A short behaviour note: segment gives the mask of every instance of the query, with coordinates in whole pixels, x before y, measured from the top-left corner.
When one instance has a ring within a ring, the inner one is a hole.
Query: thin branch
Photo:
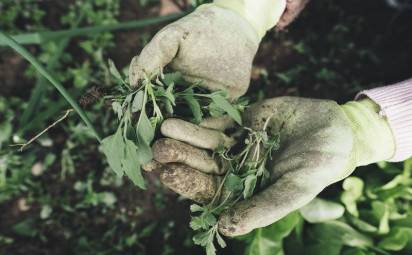
[[[32,138],[27,142],[22,144],[16,144],[12,146],[21,146],[19,150],[22,151],[23,151],[23,149],[32,143],[41,136],[49,130],[68,117],[69,114],[73,111],[74,111],[73,109],[70,109],[66,110],[65,114],[57,120],[42,131]]]

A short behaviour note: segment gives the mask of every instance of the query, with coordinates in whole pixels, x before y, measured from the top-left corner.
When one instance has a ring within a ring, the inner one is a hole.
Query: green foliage
[[[283,239],[289,235],[300,222],[301,220],[299,213],[293,212],[280,220],[276,223],[264,228],[257,229],[250,233],[244,236],[238,238],[242,240],[247,244],[247,248],[245,250],[244,255],[262,255],[283,254]]]
[[[191,117],[186,117],[197,123],[201,121],[202,117],[208,113],[203,113],[202,109],[210,109],[210,104],[215,104],[217,108],[226,113],[239,123],[241,123],[241,116],[239,110],[240,106],[232,105],[226,98],[226,94],[220,91],[208,94],[195,93],[195,90],[201,90],[194,85],[184,82],[180,73],[159,74],[158,76],[144,79],[140,87],[136,88],[131,88],[127,81],[116,67],[113,61],[109,60],[109,69],[113,77],[117,80],[118,86],[116,87],[118,94],[107,96],[112,102],[112,108],[119,121],[119,125],[116,132],[112,135],[105,138],[102,143],[102,151],[105,154],[109,164],[118,176],[125,174],[133,181],[133,183],[141,188],[145,188],[144,181],[141,173],[141,169],[143,165],[151,161],[152,155],[150,146],[155,137],[155,132],[166,116],[172,116],[185,117],[184,106],[188,105],[191,111]]]
[[[247,133],[246,139],[244,141],[244,146],[239,153],[234,153],[229,150],[222,148],[217,149],[216,153],[222,161],[223,165],[226,169],[226,174],[220,186],[211,202],[203,207],[195,204],[190,207],[193,214],[190,224],[191,228],[197,232],[193,239],[195,244],[205,247],[207,255],[216,255],[215,240],[221,248],[225,248],[226,244],[218,231],[218,226],[217,219],[221,213],[231,207],[240,200],[250,198],[258,187],[263,189],[269,177],[269,173],[265,168],[268,160],[270,160],[272,153],[278,149],[279,145],[279,136],[269,136],[266,130],[267,123],[262,131],[257,131],[244,127]]]

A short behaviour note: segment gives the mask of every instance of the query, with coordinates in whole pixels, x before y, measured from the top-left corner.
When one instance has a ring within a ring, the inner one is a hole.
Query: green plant
[[[151,77],[146,77],[139,88],[131,88],[127,81],[117,69],[112,61],[109,61],[109,68],[112,74],[117,80],[119,85],[117,88],[120,94],[106,97],[112,101],[112,108],[116,115],[119,121],[119,125],[114,134],[105,138],[102,142],[102,149],[108,160],[109,164],[119,177],[125,174],[133,181],[133,183],[141,188],[145,188],[144,182],[141,172],[141,167],[152,160],[152,155],[150,146],[154,139],[156,129],[164,119],[164,115],[185,117],[185,113],[181,109],[182,104],[190,107],[192,115],[192,119],[196,122],[200,122],[204,114],[202,110],[213,108],[215,112],[226,113],[232,117],[235,121],[241,124],[241,118],[238,109],[231,104],[226,98],[225,92],[216,92],[208,94],[194,92],[197,86],[185,83],[179,73],[162,74]]]
[[[194,204],[189,209],[198,216],[193,216],[190,225],[192,229],[198,232],[193,238],[194,243],[205,247],[207,255],[212,255],[216,253],[216,249],[214,245],[215,239],[222,249],[226,247],[226,243],[220,235],[218,231],[218,218],[221,213],[231,207],[240,200],[250,198],[256,189],[265,187],[269,178],[269,173],[266,169],[266,163],[271,157],[272,153],[278,149],[279,143],[279,136],[270,137],[266,131],[266,127],[270,119],[268,119],[262,131],[255,131],[246,127],[247,136],[244,142],[244,146],[239,153],[234,153],[222,148],[217,151],[219,158],[223,159],[223,166],[226,170],[226,174],[212,200],[209,204],[202,206]]]

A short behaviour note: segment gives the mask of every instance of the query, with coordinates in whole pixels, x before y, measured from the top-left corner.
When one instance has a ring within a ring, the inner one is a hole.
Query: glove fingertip
[[[134,87],[138,85],[139,81],[139,73],[138,60],[139,56],[135,56],[131,61],[129,68],[129,81],[130,85]]]
[[[241,221],[240,217],[241,217],[239,213],[232,209],[229,209],[226,211],[220,216],[218,226],[219,232],[225,236],[229,237],[233,237],[245,234],[250,231],[244,231],[244,229],[239,225]]]

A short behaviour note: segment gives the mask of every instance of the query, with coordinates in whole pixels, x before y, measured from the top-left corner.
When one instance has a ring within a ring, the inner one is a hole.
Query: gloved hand
[[[168,64],[175,70],[181,72],[186,80],[190,82],[201,82],[201,86],[211,90],[226,90],[231,98],[239,97],[247,91],[249,84],[252,66],[252,62],[258,48],[261,39],[269,28],[274,27],[286,7],[286,0],[217,0],[212,4],[201,5],[194,12],[167,26],[157,33],[152,40],[142,51],[139,56],[134,57],[131,62],[129,72],[129,79],[132,86],[137,86],[142,79],[158,73]]]
[[[243,118],[245,125],[255,130],[262,130],[266,120],[270,118],[267,130],[272,135],[280,133],[280,149],[273,153],[273,160],[269,162],[267,167],[271,174],[269,187],[249,199],[239,202],[232,208],[224,213],[219,220],[219,231],[226,236],[243,235],[256,228],[267,226],[308,203],[327,186],[341,180],[351,174],[356,167],[391,158],[395,150],[394,138],[387,121],[378,114],[378,106],[369,99],[353,102],[340,106],[334,101],[286,97],[265,100],[253,105],[245,111]],[[188,198],[201,202],[208,202],[212,197],[224,172],[206,150],[212,150],[221,145],[230,146],[235,142],[222,132],[225,128],[235,125],[228,118],[206,120],[199,126],[177,119],[165,120],[160,131],[168,138],[157,141],[153,147],[154,159],[161,164],[156,167],[160,170],[161,180],[166,186]]]

